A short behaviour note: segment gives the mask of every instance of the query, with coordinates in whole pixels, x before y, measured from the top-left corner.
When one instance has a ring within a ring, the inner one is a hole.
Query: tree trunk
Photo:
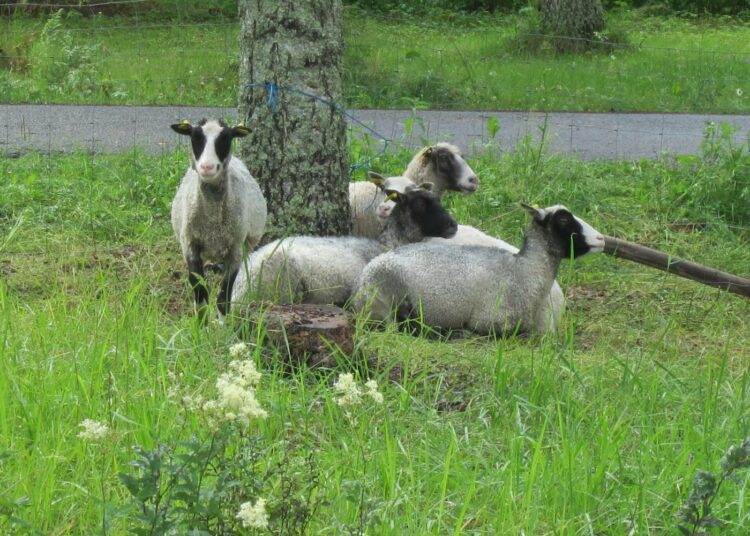
[[[261,186],[268,205],[268,217],[264,241],[295,234],[339,235],[349,233],[348,174],[345,120],[330,104],[343,108],[342,93],[343,40],[341,28],[342,0],[240,0],[240,92],[239,115],[251,132],[239,148],[239,154]]]
[[[542,32],[549,36],[549,40],[557,51],[579,51],[591,48],[598,40],[595,32],[600,32],[606,28],[606,22],[605,13],[600,0],[545,0],[540,3]]]

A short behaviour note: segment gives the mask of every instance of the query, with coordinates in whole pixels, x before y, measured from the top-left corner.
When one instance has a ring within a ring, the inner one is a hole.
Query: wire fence
[[[641,43],[590,43],[607,51],[569,58],[559,72],[533,54],[514,48],[513,42],[554,37],[519,31],[514,40],[498,40],[496,34],[508,31],[491,25],[461,29],[461,35],[445,40],[446,25],[410,22],[397,32],[378,36],[383,24],[405,22],[381,16],[347,27],[343,103],[326,103],[346,116],[353,136],[368,134],[376,140],[371,152],[352,164],[353,168],[377,167],[377,156],[389,148],[415,149],[436,141],[451,140],[468,150],[512,151],[523,139],[544,140],[551,151],[588,159],[662,158],[665,154],[699,153],[707,122],[732,121],[738,127],[732,138],[739,145],[748,143],[750,116],[729,118],[717,112],[747,113],[750,108],[750,42],[730,49],[648,46]],[[57,4],[59,8],[82,10],[85,15],[54,21],[55,15],[20,17],[10,11],[17,3],[0,3],[0,103],[0,155],[15,156],[36,151],[49,155],[81,150],[91,158],[107,153],[143,151],[167,159],[181,142],[167,127],[178,120],[214,116],[235,119],[239,85],[266,81],[238,81],[239,22],[220,14],[199,20],[156,20],[146,0],[115,0],[104,2]],[[588,108],[632,111],[646,101],[653,111],[695,111],[695,115],[642,113],[619,116],[573,113]],[[128,17],[107,17],[97,12],[128,7]],[[0,232],[1,255],[43,254],[4,248]],[[92,250],[67,252],[77,255],[98,251],[92,230]],[[46,3],[25,3],[26,8],[49,8]],[[528,111],[493,111],[498,108]]]

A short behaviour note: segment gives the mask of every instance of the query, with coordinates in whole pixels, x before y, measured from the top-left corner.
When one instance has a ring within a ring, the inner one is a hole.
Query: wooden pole
[[[697,281],[704,284],[722,289],[745,297],[750,299],[750,280],[669,255],[655,249],[605,235],[605,243],[604,252],[615,257],[626,259],[659,269],[679,276]]]

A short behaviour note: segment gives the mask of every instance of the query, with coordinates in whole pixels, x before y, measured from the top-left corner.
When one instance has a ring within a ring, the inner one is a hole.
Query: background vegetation
[[[725,523],[720,534],[748,534],[748,474],[738,470],[726,483],[727,460],[746,465],[746,450],[729,448],[750,435],[750,301],[643,267],[597,254],[563,265],[557,277],[567,296],[569,310],[561,333],[543,338],[440,337],[426,329],[416,336],[396,330],[358,327],[355,355],[335,354],[340,366],[323,371],[289,366],[286,349],[267,341],[265,327],[195,325],[184,269],[169,223],[169,204],[188,160],[184,154],[149,155],[132,150],[121,154],[26,155],[0,158],[0,474],[0,534],[252,534],[236,517],[241,503],[266,498],[272,534],[650,534],[713,529],[690,520],[708,512]],[[519,38],[534,20],[516,4],[496,15],[437,12],[422,18],[402,16],[427,3],[403,2],[375,17],[355,6],[346,11],[348,104],[364,106],[727,111],[747,111],[746,27],[726,18],[656,17],[611,8],[630,46],[575,57],[554,55]],[[734,145],[728,125],[709,125],[701,156],[622,162],[584,162],[550,155],[527,139],[503,156],[489,150],[469,161],[483,182],[477,194],[446,199],[457,219],[519,245],[526,220],[518,200],[547,205],[563,202],[601,231],[747,277],[750,260],[750,142]],[[199,3],[139,3],[129,13],[81,13],[52,16],[35,8],[7,15],[1,35],[0,102],[235,104],[236,2]],[[249,356],[263,373],[255,394],[268,415],[244,425],[209,422],[203,402],[217,397],[216,379],[228,370],[230,348],[241,339],[249,343]],[[350,159],[389,174],[401,172],[412,155],[395,140],[396,153],[379,154],[380,144],[366,137],[350,140]],[[384,399],[343,408],[335,383],[349,371],[359,386],[374,378]],[[99,437],[80,426],[88,418],[109,427]]]
[[[745,66],[750,53],[750,30],[737,19],[657,16],[612,8],[607,30],[599,35],[590,52],[576,55],[555,53],[546,37],[538,35],[538,16],[531,8],[512,13],[468,14],[436,8],[423,16],[374,13],[353,7],[345,12],[345,103],[347,107],[570,111],[624,111],[745,113],[750,107],[750,72]],[[238,28],[237,19],[227,16],[224,3],[208,9],[201,4],[188,3],[170,12],[173,19],[160,19],[160,10],[139,5],[137,15],[85,17],[77,12],[42,17],[10,16],[0,24],[0,100],[11,103],[194,104],[234,106],[238,92],[237,68]]]

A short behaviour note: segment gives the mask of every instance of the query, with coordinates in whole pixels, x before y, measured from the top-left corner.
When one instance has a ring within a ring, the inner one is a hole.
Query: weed
[[[709,123],[706,127],[702,144],[703,165],[705,170],[693,184],[694,191],[693,204],[701,210],[715,211],[731,222],[746,224],[750,222],[750,138],[743,143],[738,144],[734,141],[735,127],[726,123]]]
[[[63,16],[64,10],[60,9],[49,17],[31,51],[31,69],[36,80],[52,91],[62,94],[73,93],[92,96],[98,84],[98,75],[95,60],[96,56],[100,51],[100,46],[93,44],[76,44],[73,34],[63,27]]]
[[[724,526],[725,522],[713,514],[712,506],[725,480],[734,478],[736,470],[750,467],[750,436],[738,446],[731,446],[721,461],[721,475],[718,481],[712,473],[698,469],[696,474],[691,491],[687,500],[681,507],[677,516],[679,520],[687,525],[681,524],[677,527],[684,536],[707,536],[711,529]]]

